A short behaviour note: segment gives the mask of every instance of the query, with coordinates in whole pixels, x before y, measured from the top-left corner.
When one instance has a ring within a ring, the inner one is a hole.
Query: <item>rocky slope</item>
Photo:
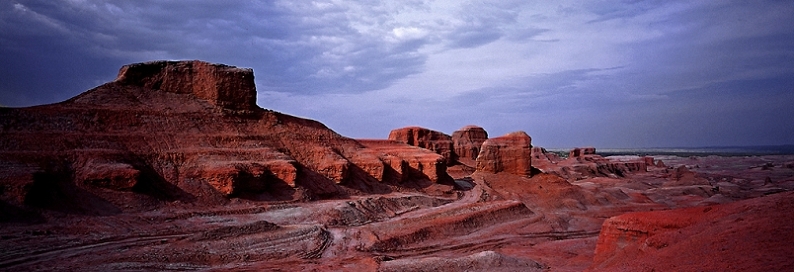
[[[454,148],[451,136],[448,135],[441,132],[420,127],[406,127],[392,130],[389,134],[388,139],[397,142],[427,149],[435,152],[443,156],[447,165],[453,165],[457,160],[457,156],[454,151]]]
[[[256,107],[252,70],[196,61],[160,61],[123,66],[117,79],[61,103],[25,108],[0,108],[0,249],[0,270],[43,271],[175,270],[338,271],[509,271],[658,270],[769,270],[791,266],[788,237],[775,240],[791,231],[786,222],[794,188],[794,156],[729,157],[599,156],[594,148],[574,149],[565,159],[532,144],[529,134],[518,132],[489,139],[484,129],[470,125],[450,135],[428,129],[413,127],[394,130],[389,139],[357,140],[343,137],[317,122]],[[719,262],[707,262],[675,253],[698,252]]]
[[[109,206],[124,207],[130,201],[155,205],[159,201],[222,203],[230,196],[267,200],[340,197],[352,194],[381,193],[395,190],[398,186],[381,182],[392,163],[388,155],[368,148],[355,140],[341,136],[318,122],[262,109],[255,105],[255,92],[253,70],[196,61],[160,61],[123,66],[116,80],[102,85],[61,103],[0,111],[0,163],[4,164],[0,171],[6,185],[2,200],[16,206],[30,205],[96,212],[87,199],[73,198],[73,190],[105,200]],[[39,201],[38,189],[54,186],[63,200]],[[438,173],[445,173],[444,166],[429,162],[423,165],[425,171],[433,175],[432,180],[438,180]],[[426,154],[420,149],[401,150],[403,156]],[[119,191],[112,194],[104,189]]]
[[[568,157],[563,159],[553,153],[549,153],[541,147],[535,147],[531,150],[532,166],[543,172],[556,174],[569,179],[583,179],[595,177],[624,177],[633,172],[646,172],[649,166],[654,167],[654,162],[652,157],[615,157],[605,158],[595,153],[595,148],[591,147],[583,148],[575,148],[570,151]]]
[[[741,271],[783,271],[791,268],[791,256],[794,256],[794,239],[792,222],[794,215],[790,212],[794,205],[794,194],[789,192],[727,204],[654,212],[629,213],[611,218],[605,221],[596,246],[592,271]]]

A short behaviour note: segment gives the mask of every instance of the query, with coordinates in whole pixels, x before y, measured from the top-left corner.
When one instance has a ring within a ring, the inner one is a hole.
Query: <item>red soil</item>
[[[791,268],[794,251],[794,235],[790,234],[794,231],[794,215],[790,212],[794,207],[794,193],[788,192],[728,204],[653,212],[628,213],[605,220],[595,251],[594,263],[590,268],[595,271],[783,271]]]

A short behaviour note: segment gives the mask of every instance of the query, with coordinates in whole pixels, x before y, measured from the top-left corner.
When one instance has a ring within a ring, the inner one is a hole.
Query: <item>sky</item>
[[[259,107],[320,121],[344,136],[356,138],[386,138],[391,129],[407,126],[421,126],[449,134],[468,124],[480,125],[493,137],[520,130],[528,132],[534,146],[553,147],[595,146],[612,148],[765,145],[794,144],[794,1],[677,1],[673,0],[579,1],[434,1],[412,0],[388,1],[288,1],[142,0],[138,1],[66,0],[1,0],[0,5],[0,106],[19,107],[59,102],[114,79],[122,65],[153,60],[201,60],[254,69]]]

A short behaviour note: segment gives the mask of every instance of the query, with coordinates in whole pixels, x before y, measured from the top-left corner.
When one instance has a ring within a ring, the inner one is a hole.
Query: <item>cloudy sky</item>
[[[217,1],[4,0],[0,2],[0,105],[17,107],[59,102],[112,79],[123,64],[162,59],[197,59],[255,69],[259,106],[320,121],[343,135],[361,138],[385,138],[391,129],[413,124],[449,133],[468,124],[481,125],[492,137],[522,129],[532,136],[534,145],[553,147],[592,145],[599,147],[668,147],[794,144],[794,1],[641,1],[405,1]]]

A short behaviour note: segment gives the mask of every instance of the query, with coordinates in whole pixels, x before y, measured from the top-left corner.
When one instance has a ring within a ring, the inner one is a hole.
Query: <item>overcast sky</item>
[[[521,129],[533,136],[533,144],[550,148],[592,145],[599,147],[666,147],[794,144],[794,1],[500,1],[220,1],[212,0],[178,1],[0,0],[0,105],[17,107],[59,102],[115,78],[121,65],[160,59],[196,59],[255,69],[259,106],[320,121],[343,135],[358,138],[385,138],[392,128],[417,125],[449,133],[470,123],[484,127],[492,137]]]

